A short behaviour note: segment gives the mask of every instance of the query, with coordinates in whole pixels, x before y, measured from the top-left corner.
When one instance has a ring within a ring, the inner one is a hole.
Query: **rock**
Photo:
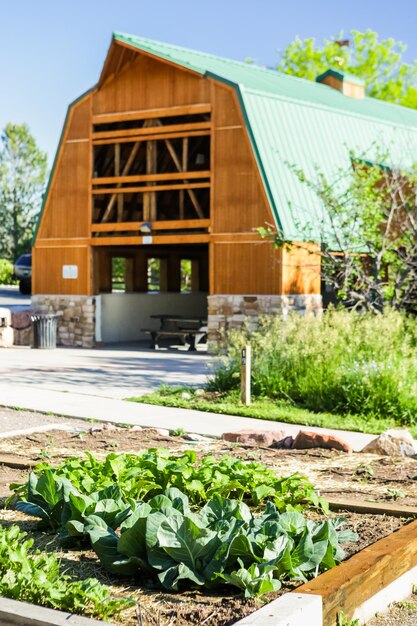
[[[335,449],[349,453],[353,450],[350,445],[338,437],[331,434],[318,433],[310,431],[306,431],[300,430],[294,440],[293,445],[293,449],[307,449],[316,448]]]
[[[192,397],[190,393],[186,392],[182,392],[181,394],[181,398],[187,400],[191,399],[191,397]]]
[[[240,431],[223,433],[222,439],[226,441],[239,443],[243,444],[260,445],[267,447],[269,447],[281,441],[286,437],[286,433],[280,430],[274,431],[267,431],[246,429]]]
[[[167,429],[159,428],[155,428],[156,433],[160,435],[165,437],[169,437],[170,435],[170,431]]]
[[[98,432],[102,432],[103,428],[103,426],[101,425],[97,425],[93,426],[87,431],[91,434],[98,433]]]
[[[184,440],[200,442],[212,442],[213,440],[214,439],[199,434],[193,433],[187,433],[182,436]]]
[[[15,330],[23,330],[27,328],[31,327],[31,316],[35,313],[34,309],[29,308],[19,311],[12,311],[11,318],[11,324]]]
[[[281,440],[273,443],[270,447],[274,448],[275,449],[291,449],[293,446],[294,441],[294,437],[290,436],[287,436]]]
[[[144,429],[142,427],[138,425],[135,425],[133,426],[129,429],[130,432],[141,431]]]
[[[414,447],[415,452],[417,452],[417,441],[413,437],[410,432],[406,429],[390,429],[386,431],[385,430],[385,434],[408,443]]]
[[[388,456],[412,456],[416,453],[413,445],[407,440],[393,436],[387,432],[380,435],[373,440],[362,449],[362,453],[369,453]]]

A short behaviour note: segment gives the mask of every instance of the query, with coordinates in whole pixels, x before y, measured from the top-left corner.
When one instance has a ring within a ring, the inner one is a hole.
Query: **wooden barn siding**
[[[42,240],[54,238],[90,237],[90,188],[91,166],[90,124],[91,116],[91,98],[89,94],[86,99],[75,105],[70,112],[53,178],[37,236],[36,245],[42,245]]]
[[[72,107],[69,114],[48,195],[39,227],[34,249],[33,294],[91,294],[89,249],[91,204],[90,191],[91,163],[91,114],[92,94],[90,93]],[[78,265],[78,280],[62,280],[62,264]]]
[[[211,245],[212,254],[211,273],[211,294],[281,294],[281,265],[279,261],[280,255],[274,252],[270,243],[264,241],[253,231],[256,227],[273,223],[273,218],[262,183],[239,105],[234,90],[212,81],[213,115],[212,165],[213,177],[212,220],[213,241]]]
[[[125,67],[117,77],[104,84],[95,95],[93,101],[93,111],[94,115],[116,112],[135,111],[139,110],[202,103],[208,103],[210,96],[209,82],[204,78],[179,69],[174,68],[164,63],[140,54],[136,59]]]
[[[281,265],[280,261],[281,251],[275,251],[269,242],[237,242],[216,242],[212,244],[212,260],[215,277],[215,289],[214,294],[242,294],[246,295],[257,294],[281,294]]]
[[[90,280],[90,249],[88,245],[83,246],[75,247],[70,246],[64,247],[36,247],[33,251],[33,264],[35,281],[33,293],[40,294],[91,295]],[[62,279],[62,265],[78,265],[78,279]]]

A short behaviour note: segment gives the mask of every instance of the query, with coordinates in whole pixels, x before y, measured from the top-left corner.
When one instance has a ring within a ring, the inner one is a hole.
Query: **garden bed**
[[[179,452],[192,448],[199,457],[209,452],[220,457],[225,454],[236,457],[260,461],[281,475],[287,476],[296,472],[306,475],[328,500],[344,497],[350,500],[383,506],[394,502],[398,509],[405,505],[417,507],[417,461],[408,458],[399,460],[360,454],[347,455],[333,451],[316,450],[304,451],[286,451],[243,446],[214,440],[210,442],[187,442],[180,436],[175,437],[160,433],[153,429],[135,430],[123,428],[114,430],[92,426],[89,431],[39,433],[0,442],[0,496],[9,496],[8,483],[24,480],[31,465],[42,460],[55,464],[65,458],[82,455],[84,450],[91,450],[97,458],[103,458],[110,452],[136,452],[153,447],[163,447]],[[17,511],[7,510],[2,513],[3,524],[16,523],[33,537],[37,546],[49,551],[56,550],[68,573],[83,578],[93,576],[109,586],[116,595],[134,595],[141,608],[143,626],[168,626],[182,626],[189,625],[226,626],[251,613],[264,603],[256,600],[244,600],[228,586],[215,593],[192,591],[177,594],[150,587],[148,580],[145,587],[139,588],[137,579],[117,579],[104,571],[97,561],[95,553],[90,550],[64,551],[59,545],[55,535],[51,533],[39,533],[36,529],[36,521]],[[407,520],[398,515],[362,514],[347,512],[345,516],[351,529],[359,533],[359,542],[342,546],[349,556],[400,528]],[[126,611],[120,624],[131,626],[138,623],[135,608]],[[295,587],[293,583],[279,592],[268,595],[268,600]]]

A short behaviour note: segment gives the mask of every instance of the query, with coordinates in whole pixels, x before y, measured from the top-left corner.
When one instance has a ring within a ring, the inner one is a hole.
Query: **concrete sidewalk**
[[[187,432],[219,437],[225,432],[246,429],[269,430],[274,431],[283,429],[290,434],[295,434],[301,429],[335,434],[350,444],[355,451],[360,450],[376,436],[359,433],[294,425],[279,422],[174,408],[135,403],[117,399],[72,392],[68,393],[46,389],[36,389],[32,387],[12,385],[0,383],[0,405],[49,413],[70,417],[169,429],[183,428]]]

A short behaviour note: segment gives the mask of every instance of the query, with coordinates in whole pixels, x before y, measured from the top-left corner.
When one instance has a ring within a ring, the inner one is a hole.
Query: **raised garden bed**
[[[8,483],[22,481],[31,465],[44,459],[56,465],[61,459],[80,454],[87,449],[102,457],[112,451],[136,452],[151,447],[165,447],[178,452],[191,448],[201,455],[211,452],[219,457],[223,454],[260,461],[285,476],[297,471],[308,476],[326,498],[353,500],[371,509],[368,513],[349,512],[345,514],[350,528],[358,532],[361,541],[344,546],[349,556],[375,542],[402,527],[408,520],[406,511],[402,514],[403,507],[417,507],[417,462],[413,459],[397,460],[366,455],[350,455],[329,451],[286,451],[254,448],[221,442],[186,442],[180,437],[171,437],[152,430],[100,430],[93,427],[90,433],[42,433],[0,442],[0,496],[8,496]],[[35,530],[36,522],[21,513],[9,510],[2,514],[4,523],[16,522],[35,539],[38,546],[50,550],[56,549],[65,562],[68,572],[83,578],[93,576],[110,585],[112,592],[118,595],[135,595],[141,607],[143,626],[158,624],[162,626],[181,626],[204,623],[208,626],[224,626],[235,623],[246,615],[252,614],[263,603],[255,600],[244,601],[236,592],[226,587],[215,593],[193,591],[177,594],[149,588],[138,589],[136,580],[121,581],[104,572],[97,562],[95,554],[91,550],[63,551],[53,534],[41,534]],[[333,626],[335,611],[342,608],[349,615],[353,607],[347,602],[344,606],[340,599],[333,603],[333,609],[326,609],[330,592],[320,593],[320,581],[338,576],[336,568],[297,589],[296,593],[311,593],[324,596],[325,623]],[[414,550],[412,539],[417,532],[412,526],[405,526],[403,532],[410,546],[408,561],[400,551],[399,560],[411,567]],[[377,543],[375,558],[383,561],[389,572],[403,573],[399,567],[393,568],[389,557],[380,557],[381,550]],[[135,609],[129,609],[119,623],[128,626],[138,623]],[[392,515],[381,515],[377,508],[393,506]],[[338,568],[353,567],[354,561],[350,559]],[[381,574],[381,580],[386,582],[389,578]],[[360,572],[367,578],[363,565]],[[352,593],[345,588],[345,597]],[[402,536],[398,532],[391,537]]]

